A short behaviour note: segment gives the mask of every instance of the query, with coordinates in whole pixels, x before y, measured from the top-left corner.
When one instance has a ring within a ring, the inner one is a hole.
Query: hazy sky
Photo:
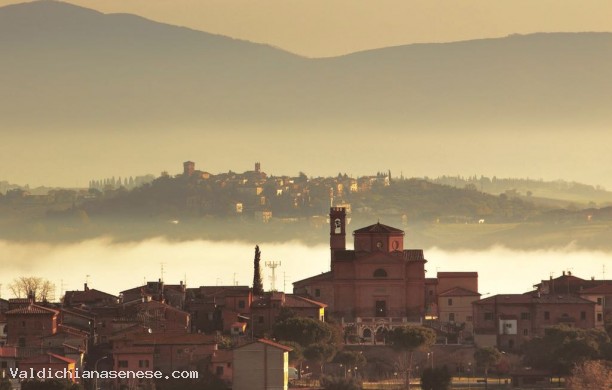
[[[189,159],[197,162],[199,168],[216,173],[230,169],[240,172],[251,168],[254,161],[261,161],[267,174],[296,174],[301,170],[311,175],[334,174],[339,171],[360,175],[388,169],[407,176],[476,175],[542,178],[546,180],[565,179],[612,187],[612,165],[607,140],[595,129],[580,129],[580,135],[569,141],[555,128],[555,139],[531,135],[527,146],[522,138],[514,136],[507,140],[508,148],[501,154],[489,146],[499,143],[498,134],[489,132],[478,138],[478,142],[465,138],[462,143],[441,143],[435,135],[416,136],[412,133],[385,148],[373,149],[369,144],[354,142],[350,149],[352,155],[367,154],[371,159],[360,159],[359,163],[338,162],[336,150],[332,142],[327,142],[325,147],[315,145],[321,163],[315,168],[311,150],[292,151],[286,154],[270,153],[262,157],[266,145],[240,145],[240,156],[227,157],[225,150],[207,150],[208,141],[205,137],[185,143],[169,134],[164,152],[153,158],[141,151],[156,151],[160,146],[145,138],[127,128],[114,131],[127,135],[120,141],[107,135],[93,142],[77,131],[66,136],[48,130],[46,135],[26,140],[21,132],[7,132],[1,140],[5,149],[0,156],[0,179],[16,184],[86,186],[89,179],[180,171],[182,161]],[[438,42],[504,36],[515,33],[567,31],[612,31],[612,0],[472,0],[447,1],[433,0],[260,0],[74,0],[69,2],[108,13],[134,13],[153,20],[272,45],[303,55],[312,57],[337,55],[360,50],[420,42]],[[425,147],[413,149],[409,157],[398,162],[397,156],[403,155],[406,145],[436,145],[435,153]],[[30,155],[28,162],[20,161],[26,144]],[[464,151],[459,167],[452,151]],[[313,141],[293,139],[298,144],[310,146]],[[122,145],[139,145],[139,154]],[[0,0],[1,6],[20,2],[13,0]],[[515,153],[520,145],[523,155],[517,160]],[[313,130],[305,125],[303,134],[311,135]],[[326,134],[324,139],[333,141],[333,134]],[[65,145],[75,145],[66,152]],[[235,129],[237,134],[248,129]]]
[[[252,41],[270,44],[298,54],[314,57],[337,55],[367,49],[421,42],[442,42],[504,36],[514,33],[553,32],[612,31],[612,2],[605,0],[380,0],[373,1],[353,0],[91,0],[74,0],[68,2],[108,13],[133,13],[153,20]],[[0,5],[21,3],[13,0],[0,0]]]

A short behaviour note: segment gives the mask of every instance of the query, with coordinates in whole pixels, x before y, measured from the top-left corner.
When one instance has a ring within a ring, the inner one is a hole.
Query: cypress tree
[[[261,253],[257,244],[255,250],[254,266],[253,289],[253,296],[260,296],[264,293],[262,280],[261,275],[260,261]]]

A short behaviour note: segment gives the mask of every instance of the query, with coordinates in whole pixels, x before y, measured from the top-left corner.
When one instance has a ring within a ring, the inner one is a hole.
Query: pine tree
[[[260,296],[264,293],[262,280],[261,275],[260,261],[261,253],[257,244],[255,250],[254,266],[253,289],[253,296]]]

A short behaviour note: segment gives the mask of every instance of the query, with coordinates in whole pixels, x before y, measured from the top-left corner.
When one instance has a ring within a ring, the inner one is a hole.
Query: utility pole
[[[271,291],[277,291],[275,285],[276,281],[276,277],[275,270],[277,267],[281,266],[281,262],[279,260],[278,262],[274,261],[266,261],[265,264],[266,267],[271,268],[272,272],[272,274],[270,278],[271,280]]]

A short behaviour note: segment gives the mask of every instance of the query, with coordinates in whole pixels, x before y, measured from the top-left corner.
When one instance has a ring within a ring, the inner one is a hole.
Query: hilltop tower
[[[191,161],[187,161],[183,163],[184,170],[183,171],[183,175],[187,176],[191,176],[194,173],[195,169],[195,163]]]

